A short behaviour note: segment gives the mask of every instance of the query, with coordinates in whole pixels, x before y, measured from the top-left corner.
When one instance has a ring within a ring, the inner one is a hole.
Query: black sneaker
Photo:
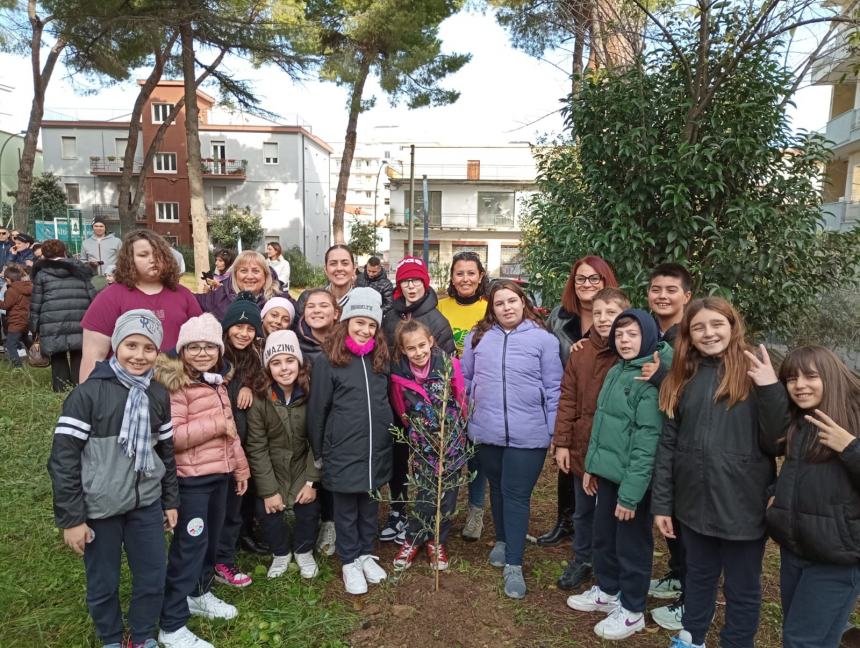
[[[385,542],[394,541],[402,531],[405,538],[405,532],[406,524],[405,517],[396,511],[392,511],[389,515],[387,523],[380,533],[379,536],[380,541]]]
[[[569,562],[562,575],[558,578],[557,583],[559,589],[567,591],[573,590],[578,588],[592,578],[593,573],[591,564],[583,563]]]

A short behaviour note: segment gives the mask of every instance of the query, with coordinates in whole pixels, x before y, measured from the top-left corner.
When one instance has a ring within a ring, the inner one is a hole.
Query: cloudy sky
[[[387,140],[474,144],[502,144],[514,141],[534,141],[543,134],[558,132],[563,124],[558,113],[561,99],[568,90],[569,54],[561,50],[547,53],[543,62],[511,48],[507,35],[496,23],[491,14],[461,13],[442,24],[441,35],[447,52],[472,52],[472,60],[459,72],[448,79],[444,84],[461,92],[460,100],[451,106],[413,110],[389,105],[374,82],[366,92],[378,95],[376,106],[359,117],[359,141]],[[253,81],[266,108],[280,115],[284,124],[302,123],[329,142],[342,142],[346,123],[346,91],[332,84],[309,79],[301,83],[293,83],[280,71],[256,69],[235,60],[229,67],[234,76]],[[48,91],[46,118],[89,119],[117,119],[129,113],[136,91],[136,83],[126,83],[84,95],[59,66]],[[11,106],[0,106],[0,112],[13,114],[8,124],[22,128],[26,125],[30,100],[29,61],[6,54],[0,54],[0,80],[17,88]],[[805,88],[798,93],[792,115],[795,128],[818,129],[827,122],[830,88]]]

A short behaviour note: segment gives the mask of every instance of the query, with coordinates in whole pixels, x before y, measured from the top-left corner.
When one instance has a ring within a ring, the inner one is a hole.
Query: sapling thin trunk
[[[443,487],[445,464],[445,452],[446,448],[445,437],[446,408],[450,389],[450,382],[446,377],[445,384],[443,389],[442,406],[442,414],[440,421],[438,440],[438,452],[439,460],[437,468],[437,483],[435,524],[434,537],[434,558],[433,562],[435,582],[434,587],[434,591],[439,591],[439,552],[441,528],[441,511],[443,495]],[[446,366],[446,374],[449,373]]]

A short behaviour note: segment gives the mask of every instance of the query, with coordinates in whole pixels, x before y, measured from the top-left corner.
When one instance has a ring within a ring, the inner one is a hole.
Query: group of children
[[[681,629],[671,645],[681,648],[701,647],[714,613],[718,581],[723,575],[727,609],[721,641],[724,647],[752,647],[759,617],[761,568],[766,532],[781,544],[785,646],[835,646],[860,590],[860,383],[831,352],[812,346],[789,353],[778,378],[763,348],[755,354],[745,344],[742,318],[727,301],[715,297],[691,301],[689,275],[680,266],[666,265],[655,270],[648,296],[654,316],[634,308],[617,288],[604,288],[594,297],[592,330],[571,354],[561,378],[558,357],[525,296],[511,281],[493,285],[485,317],[465,340],[464,371],[455,357],[448,363],[427,325],[411,317],[397,327],[392,358],[384,332],[381,296],[371,288],[353,288],[338,304],[326,290],[309,291],[299,319],[290,300],[274,298],[262,308],[239,296],[220,322],[207,313],[183,324],[174,354],[159,354],[162,327],[152,312],[134,309],[118,318],[111,341],[113,356],[68,396],[57,425],[49,467],[54,484],[55,516],[67,544],[85,557],[88,608],[104,645],[120,648],[124,634],[118,594],[120,553],[124,546],[134,578],[128,619],[132,647],[154,648],[157,640],[169,648],[211,648],[186,627],[190,615],[230,619],[239,612],[210,591],[213,579],[240,587],[252,581],[234,566],[238,536],[249,506],[271,551],[270,579],[283,575],[294,558],[303,578],[319,574],[313,547],[320,525],[333,524],[346,592],[359,595],[388,577],[374,553],[379,512],[378,490],[392,478],[392,426],[396,421],[414,436],[416,416],[431,430],[438,407],[466,420],[490,481],[497,542],[489,560],[504,569],[505,592],[516,599],[526,594],[521,565],[530,496],[552,436],[559,468],[575,475],[574,557],[568,568],[576,586],[595,576],[595,586],[566,600],[573,610],[607,613],[594,632],[607,640],[623,639],[642,629],[651,582],[654,523],[666,538],[682,537],[686,552]],[[443,570],[448,564],[445,542],[458,495],[455,489],[443,493],[440,543],[429,537],[435,511],[419,505],[404,527],[405,541],[395,560],[395,570],[410,566],[424,546],[431,564]],[[167,561],[163,561],[165,528],[174,531]],[[463,468],[466,439],[449,466]],[[774,457],[787,457],[778,481]],[[543,414],[539,425],[529,427],[526,417]],[[509,390],[504,377],[523,381]]]

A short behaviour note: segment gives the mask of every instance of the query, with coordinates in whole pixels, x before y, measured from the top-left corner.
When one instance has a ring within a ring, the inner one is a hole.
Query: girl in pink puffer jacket
[[[160,356],[156,365],[156,379],[171,392],[171,409],[180,499],[179,516],[169,554],[166,584],[160,624],[159,642],[169,647],[191,645],[196,638],[185,625],[192,614],[212,618],[231,619],[238,614],[236,608],[219,599],[210,591],[218,540],[224,520],[229,473],[233,474],[238,495],[245,493],[250,473],[233,418],[226,384],[231,374],[228,364],[224,359],[221,323],[209,313],[187,320],[180,329],[177,344],[177,358]]]

